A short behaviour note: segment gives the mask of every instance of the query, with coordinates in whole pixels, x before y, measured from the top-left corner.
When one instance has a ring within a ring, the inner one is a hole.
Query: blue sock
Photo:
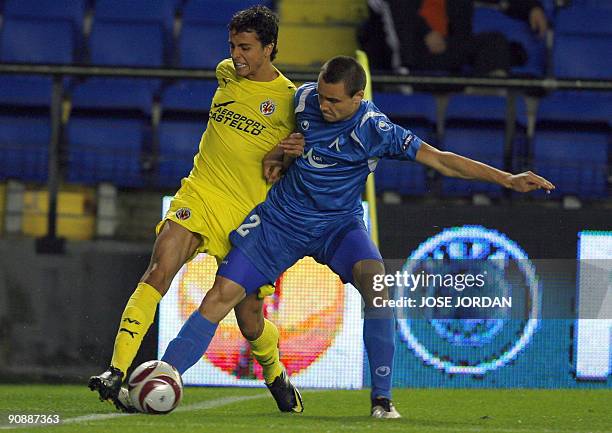
[[[178,370],[181,375],[198,361],[206,351],[214,335],[218,325],[211,322],[202,316],[197,309],[183,325],[176,338],[170,342],[161,360],[174,366]]]
[[[395,344],[395,318],[390,318],[386,319],[370,318],[365,317],[364,322],[363,336],[369,362],[372,387],[371,394],[371,398],[384,397],[391,399],[391,390]]]

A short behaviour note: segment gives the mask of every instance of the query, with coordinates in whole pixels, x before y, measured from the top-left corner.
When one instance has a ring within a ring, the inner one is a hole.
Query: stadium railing
[[[61,180],[60,163],[60,131],[65,78],[70,77],[75,78],[96,76],[101,77],[142,78],[172,80],[215,80],[215,70],[93,66],[0,63],[0,75],[16,74],[20,75],[53,76],[53,89],[50,113],[51,121],[51,135],[49,145],[48,170],[48,228],[47,235],[41,243],[41,250],[53,250],[62,244],[57,237],[57,198]],[[457,77],[427,76],[410,75],[406,76],[372,74],[373,85],[410,86],[427,89],[431,92],[460,88],[503,89],[507,92],[506,126],[504,156],[504,164],[506,168],[510,167],[512,155],[512,142],[516,119],[516,97],[529,92],[549,92],[557,90],[587,90],[607,92],[612,91],[612,80],[568,79],[546,78],[542,79],[532,78]],[[313,70],[283,68],[284,73],[295,82],[311,81],[316,80],[318,71]]]

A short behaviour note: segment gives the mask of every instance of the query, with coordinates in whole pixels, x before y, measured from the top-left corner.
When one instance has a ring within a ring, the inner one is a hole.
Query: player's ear
[[[352,98],[355,103],[360,103],[361,101],[364,97],[364,90],[361,90],[357,92],[353,96]]]
[[[264,55],[269,58],[271,55],[273,51],[274,47],[274,43],[270,43],[270,44],[264,46]]]

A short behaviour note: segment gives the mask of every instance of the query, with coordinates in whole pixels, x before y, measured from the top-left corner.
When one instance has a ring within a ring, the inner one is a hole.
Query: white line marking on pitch
[[[129,416],[138,414],[116,413],[107,413],[105,414],[93,414],[64,419],[58,424],[29,424],[6,426],[0,426],[0,430],[7,430],[24,428],[51,427],[55,425],[74,424],[85,422],[89,422],[112,419]],[[179,407],[173,412],[183,412],[200,410],[216,408],[238,402],[263,398],[269,396],[266,392],[265,394],[260,394],[248,396],[233,396],[210,400]]]

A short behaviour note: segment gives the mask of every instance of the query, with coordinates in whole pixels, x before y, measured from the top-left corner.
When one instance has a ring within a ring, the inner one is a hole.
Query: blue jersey
[[[379,158],[414,160],[422,141],[408,130],[392,123],[371,101],[362,101],[357,112],[351,118],[337,122],[326,122],[320,111],[316,83],[306,83],[299,88],[295,96],[295,110],[298,129],[305,137],[305,147],[303,156],[295,161],[284,176],[269,192],[267,201],[277,209],[282,209],[290,217],[301,223],[316,222],[323,222],[350,215],[363,215],[361,199],[368,174],[374,171]]]

